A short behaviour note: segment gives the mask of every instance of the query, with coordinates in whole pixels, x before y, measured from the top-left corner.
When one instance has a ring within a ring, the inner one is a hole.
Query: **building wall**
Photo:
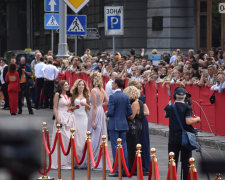
[[[183,1],[177,0],[148,0],[148,4],[147,17],[148,17],[147,24],[147,45],[148,53],[151,53],[151,50],[156,48],[160,52],[164,52],[166,51],[171,52],[179,47],[183,52],[187,52],[191,48],[196,49],[196,1],[194,0]],[[152,31],[152,16],[163,16],[163,30],[159,31]]]

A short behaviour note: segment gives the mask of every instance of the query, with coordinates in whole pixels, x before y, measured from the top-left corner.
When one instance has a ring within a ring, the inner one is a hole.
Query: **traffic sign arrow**
[[[47,4],[51,7],[51,11],[54,11],[54,7],[56,4],[55,0],[50,0],[49,4]]]

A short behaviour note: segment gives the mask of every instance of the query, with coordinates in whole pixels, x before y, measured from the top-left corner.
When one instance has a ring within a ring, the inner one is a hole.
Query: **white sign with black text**
[[[124,33],[123,15],[123,6],[106,6],[104,7],[105,29],[105,35],[112,35],[114,36],[119,35],[123,35]]]

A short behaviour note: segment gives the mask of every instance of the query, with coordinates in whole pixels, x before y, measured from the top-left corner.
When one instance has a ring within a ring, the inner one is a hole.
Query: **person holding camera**
[[[169,120],[169,137],[168,148],[168,152],[174,152],[175,154],[175,162],[177,167],[179,156],[179,152],[181,152],[181,159],[183,175],[183,180],[188,180],[189,163],[189,159],[192,155],[192,151],[182,146],[182,129],[179,123],[180,120],[183,127],[183,129],[189,132],[195,133],[195,131],[191,124],[194,124],[200,122],[200,117],[192,117],[192,109],[189,104],[184,103],[188,101],[185,100],[187,92],[184,87],[177,87],[174,91],[173,97],[175,101],[174,105],[168,105],[163,109],[166,113],[165,117],[170,119]],[[180,118],[178,119],[175,111],[174,111],[176,107],[177,113]]]
[[[22,114],[22,95],[23,97],[23,94],[26,99],[28,109],[29,113],[29,114],[33,114],[32,105],[31,107],[30,92],[30,82],[32,74],[32,70],[30,65],[26,64],[26,60],[25,57],[21,57],[20,59],[20,63],[18,67],[18,70],[20,82],[20,89],[19,94],[18,105],[19,109],[18,114]]]

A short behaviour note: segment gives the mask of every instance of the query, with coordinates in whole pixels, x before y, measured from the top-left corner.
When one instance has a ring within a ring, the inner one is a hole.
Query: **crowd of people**
[[[71,56],[67,58],[60,58],[54,57],[51,50],[45,56],[38,50],[35,51],[35,57],[31,64],[26,63],[26,57],[20,57],[19,62],[16,62],[16,58],[12,57],[9,62],[3,58],[0,58],[1,83],[1,103],[4,104],[3,110],[10,110],[11,115],[22,114],[22,108],[25,98],[29,114],[33,115],[33,109],[48,108],[53,109],[54,119],[53,138],[57,130],[56,125],[57,123],[61,124],[61,130],[64,144],[68,144],[70,137],[70,128],[74,128],[78,158],[82,156],[87,130],[91,132],[94,157],[96,161],[101,143],[101,136],[107,134],[107,129],[111,141],[113,157],[115,160],[116,148],[117,144],[116,139],[121,137],[126,161],[129,168],[131,170],[135,156],[136,144],[142,144],[143,167],[144,174],[148,172],[150,160],[150,145],[148,125],[146,117],[150,112],[145,102],[145,98],[142,94],[142,86],[150,82],[155,82],[157,89],[157,84],[162,82],[168,89],[170,84],[204,86],[210,87],[214,91],[222,93],[225,88],[225,54],[222,50],[216,49],[207,53],[199,50],[196,54],[191,48],[186,57],[179,48],[171,54],[167,53],[159,54],[155,48],[150,55],[146,57],[144,48],[141,50],[141,54],[138,56],[132,48],[128,55],[121,55],[118,51],[114,57],[112,53],[106,52],[97,53],[96,56],[91,56],[91,49],[86,49],[84,55],[80,57]],[[59,73],[64,74],[67,72],[74,74],[80,74],[84,73],[91,76],[91,86],[92,90],[90,91],[87,82],[81,79],[76,80],[72,85],[65,80],[58,81]],[[66,157],[62,156],[62,168],[67,169],[71,168],[70,157]],[[57,154],[53,153],[52,168],[57,168]],[[104,91],[102,79],[103,76],[108,76],[109,80],[106,85]],[[124,89],[124,79],[129,78],[128,87]],[[77,168],[87,168],[86,160],[84,163]],[[103,106],[108,106],[108,111],[104,112]],[[159,56],[161,60],[155,61],[155,56]],[[111,176],[119,175],[116,173]]]

